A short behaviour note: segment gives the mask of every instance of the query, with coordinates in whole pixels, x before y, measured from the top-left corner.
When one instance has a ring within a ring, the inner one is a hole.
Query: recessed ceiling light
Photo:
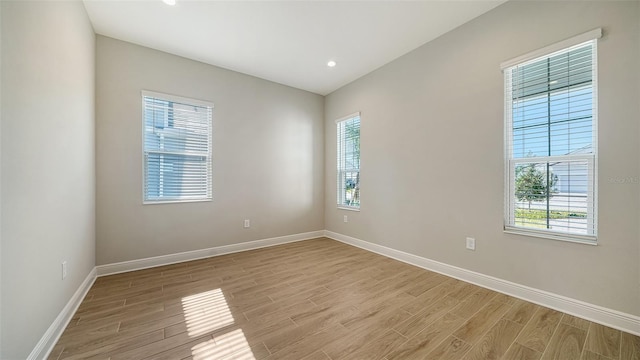
[[[176,0],[161,0],[166,4],[172,6],[176,4]]]
[[[556,80],[549,82],[549,85],[553,85],[559,82]]]
[[[327,65],[329,67],[334,67],[338,64],[334,61],[332,60],[328,62]]]

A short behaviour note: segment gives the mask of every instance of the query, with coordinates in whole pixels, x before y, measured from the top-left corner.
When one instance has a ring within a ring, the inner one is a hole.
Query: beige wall
[[[2,340],[1,359],[25,359],[92,269],[95,255],[94,196],[95,192],[94,111],[95,37],[82,2],[17,2],[1,1],[2,31],[1,112],[2,122],[1,145],[1,226],[2,252],[1,256],[2,290],[1,328]],[[68,264],[68,277],[61,280],[61,263],[65,259]]]
[[[636,41],[637,47],[636,47],[639,58],[640,56],[640,6],[636,6],[636,17],[638,23],[636,25],[636,30],[637,36]],[[640,239],[638,239],[639,244],[638,249],[638,279],[640,279]],[[636,102],[638,107],[638,114],[640,114],[640,95],[639,95]],[[640,93],[640,74],[637,78],[637,86]],[[638,214],[639,218],[638,219],[638,225],[640,229],[640,211]],[[640,132],[637,137],[640,139]],[[639,204],[640,203],[640,199],[638,199]],[[640,116],[638,120],[640,122]],[[640,286],[640,280],[639,282],[639,288]],[[638,158],[640,161],[640,156]],[[640,125],[638,128],[640,129]],[[640,181],[640,177],[638,180]]]
[[[98,35],[97,44],[96,115],[97,167],[97,230],[97,264],[104,264],[124,261],[323,229],[324,204],[323,163],[323,97],[249,76]],[[142,134],[141,93],[143,89],[213,102],[213,202],[142,205]],[[251,228],[243,229],[243,219],[251,219]]]
[[[0,4],[0,356],[2,356],[2,340],[3,342],[2,333],[2,315],[3,311],[2,302],[3,304],[2,295],[2,229],[2,205],[1,207],[2,201],[2,143],[2,130],[2,87],[1,83],[2,71],[2,7]]]
[[[640,315],[639,230],[638,226],[640,186],[636,180],[619,183],[616,179],[640,179],[639,114],[639,31],[638,2],[547,2],[511,1],[340,89],[327,97],[325,107],[325,202],[325,221],[326,229],[449,264],[635,315]],[[599,43],[599,246],[590,246],[503,233],[503,78],[499,66],[501,62],[598,27],[604,28],[604,36]],[[361,110],[361,143],[362,203],[361,212],[348,212],[336,209],[335,152],[335,118]],[[466,236],[476,237],[477,251],[464,250]],[[343,214],[349,216],[349,223],[342,222]]]

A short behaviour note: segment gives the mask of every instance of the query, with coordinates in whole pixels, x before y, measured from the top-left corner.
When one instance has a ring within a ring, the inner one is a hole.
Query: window
[[[212,176],[211,153],[212,129],[212,111],[213,105],[205,102],[143,91],[142,96],[143,104],[144,168],[143,199],[144,203],[153,203],[199,201],[212,200]]]
[[[357,113],[341,119],[337,121],[337,204],[339,208],[351,209],[356,210],[360,208],[360,114]]]
[[[601,36],[599,29],[546,49],[546,54],[541,56],[539,51],[535,55],[504,67],[505,89],[506,192],[505,207],[505,231],[564,240],[595,243],[597,232],[596,204],[597,104],[596,39]]]

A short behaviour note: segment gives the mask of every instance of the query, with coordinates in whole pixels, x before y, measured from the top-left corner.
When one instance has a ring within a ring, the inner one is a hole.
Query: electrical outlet
[[[250,221],[249,219],[245,219],[244,222],[244,228],[250,228]]]
[[[467,237],[466,240],[466,248],[470,250],[475,250],[475,238]]]
[[[343,219],[344,223],[347,223],[348,221],[348,216],[346,215],[344,215]]]
[[[62,263],[62,279],[64,280],[66,278],[67,274],[67,263],[68,262],[64,261]]]

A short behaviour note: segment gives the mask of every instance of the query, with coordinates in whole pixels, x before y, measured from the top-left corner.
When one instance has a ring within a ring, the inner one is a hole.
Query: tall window
[[[594,242],[597,234],[596,207],[596,138],[597,94],[596,37],[591,36],[593,40],[583,41],[586,34],[578,38],[579,43],[504,68],[505,85],[506,151],[506,197],[505,230],[534,235],[573,241]]]
[[[212,200],[212,166],[211,162],[212,112],[213,105],[205,102],[144,91],[142,95],[143,109],[144,143],[143,147],[144,157],[144,175],[143,194],[145,203],[201,201]]]
[[[337,121],[337,204],[339,208],[356,209],[360,209],[360,114],[356,113]]]

